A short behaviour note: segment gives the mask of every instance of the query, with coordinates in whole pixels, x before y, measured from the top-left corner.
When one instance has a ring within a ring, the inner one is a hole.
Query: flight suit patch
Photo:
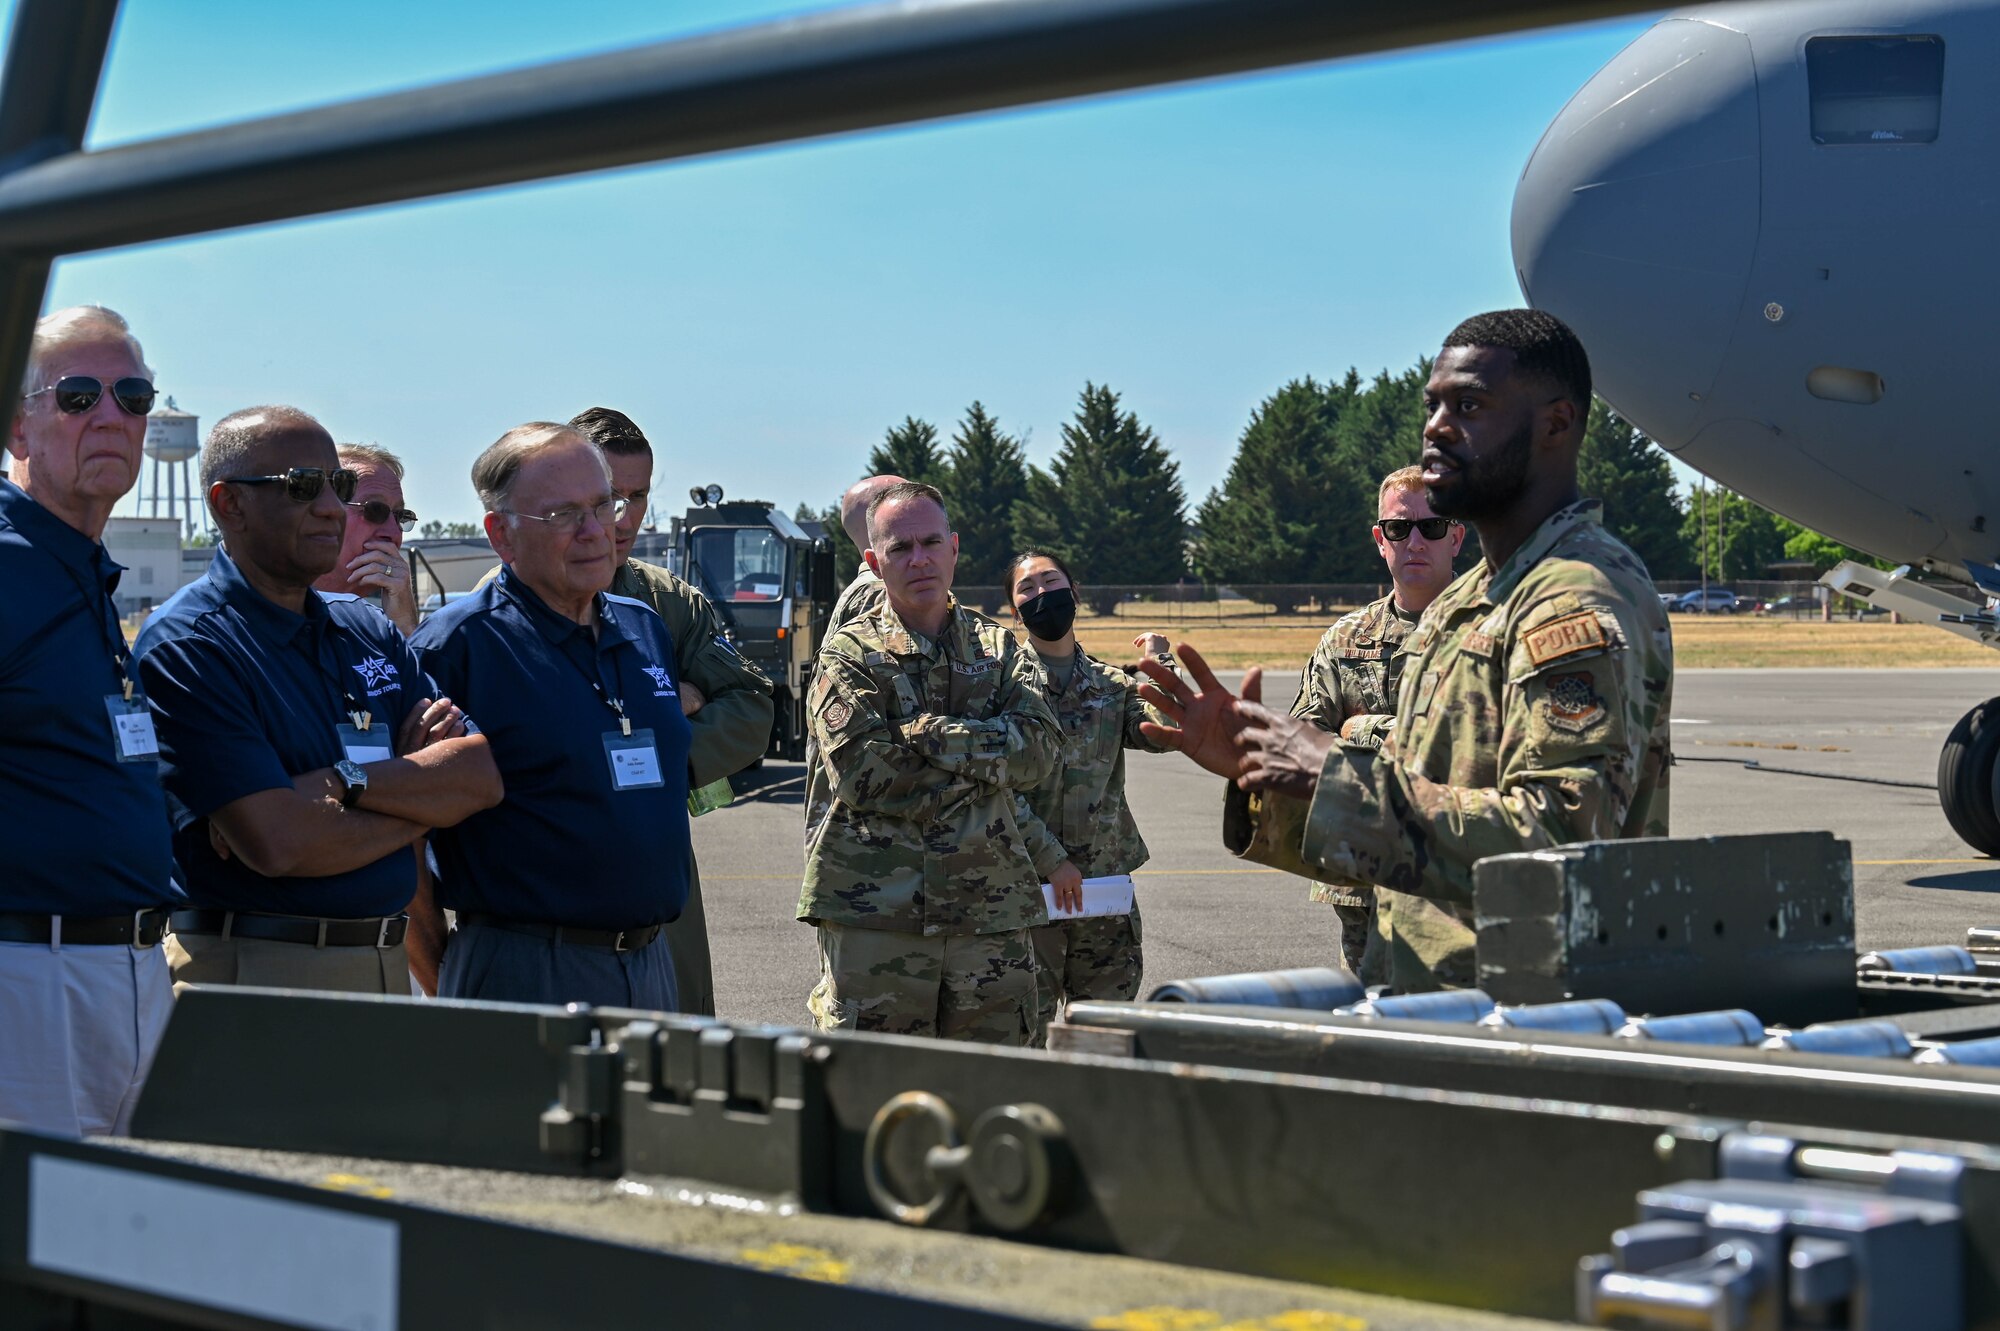
[[[1607,648],[1610,644],[1595,611],[1585,610],[1550,621],[1525,633],[1522,641],[1534,666],[1538,669],[1562,658],[1582,652]]]
[[[836,701],[827,707],[823,719],[827,729],[837,731],[844,728],[852,717],[852,708],[844,701]]]
[[[1602,721],[1607,713],[1605,701],[1598,691],[1593,675],[1586,670],[1550,676],[1545,682],[1546,695],[1545,702],[1546,717],[1552,727],[1574,734],[1580,734]]]

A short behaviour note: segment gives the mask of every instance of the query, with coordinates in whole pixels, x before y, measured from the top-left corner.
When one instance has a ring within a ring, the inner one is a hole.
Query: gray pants
[[[439,975],[438,997],[558,1005],[572,1002],[656,1011],[678,1011],[678,996],[672,959],[665,929],[644,948],[619,953],[608,947],[562,943],[484,923],[461,924],[449,937]]]
[[[160,947],[139,948],[123,945],[66,946],[30,943],[0,943],[0,1117],[40,1130],[74,1136],[127,1133],[141,1087],[169,1017],[172,999],[167,963]]]

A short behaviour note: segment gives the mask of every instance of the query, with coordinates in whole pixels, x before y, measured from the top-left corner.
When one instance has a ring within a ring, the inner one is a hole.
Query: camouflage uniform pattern
[[[879,609],[886,599],[886,591],[880,578],[864,562],[852,580],[841,590],[832,606],[826,632],[830,634],[858,616]]]
[[[937,639],[923,639],[904,626],[885,599],[829,636],[819,654],[807,706],[816,756],[806,775],[806,867],[797,918],[834,929],[822,934],[823,971],[809,1007],[820,1022],[850,1022],[869,1030],[909,1027],[1012,1043],[1021,1032],[1036,1033],[1030,928],[1047,922],[1033,845],[1046,857],[1052,844],[1021,794],[1047,777],[1059,752],[1061,734],[1027,654],[1008,631],[957,605]],[[992,989],[1020,1000],[1012,1022],[991,1013],[987,999],[952,986]],[[859,945],[846,940],[869,930],[886,935]],[[947,1015],[967,1011],[988,1013],[968,1023]],[[1030,983],[1022,991],[1017,973],[1025,963]]]
[[[1475,981],[1471,870],[1480,858],[1586,840],[1667,835],[1672,665],[1671,629],[1642,561],[1600,525],[1601,503],[1583,499],[1553,513],[1501,567],[1478,564],[1441,593],[1410,638],[1395,728],[1379,754],[1342,742],[1327,756],[1297,848],[1273,842],[1260,826],[1247,829],[1249,851],[1282,868],[1305,864],[1393,889],[1377,896],[1392,983],[1408,991],[1465,986]]]
[[[704,594],[662,567],[631,558],[617,572],[608,591],[643,602],[662,617],[674,646],[679,678],[695,685],[707,701],[690,720],[691,790],[743,770],[763,756],[768,748],[774,713],[771,681],[736,652],[724,633],[717,612]],[[713,971],[697,866],[690,860],[687,901],[680,916],[666,927],[683,1013],[715,1015]],[[497,567],[479,585],[498,575]]]
[[[1058,688],[1044,660],[1036,658],[1037,679],[1063,731],[1060,759],[1052,774],[1026,795],[1040,836],[1048,839],[1029,846],[1043,879],[1066,858],[1087,878],[1131,873],[1150,857],[1125,798],[1125,749],[1161,750],[1139,733],[1140,722],[1166,720],[1137,696],[1141,677],[1095,660],[1078,647],[1063,686]],[[1142,978],[1142,927],[1137,901],[1131,914],[1056,921],[1032,930],[1041,974],[1040,1008],[1042,1025],[1054,1019],[1064,1001],[1082,998],[1131,999],[1137,996]]]
[[[1353,718],[1360,718],[1350,736],[1352,742],[1378,751],[1393,724],[1395,700],[1406,658],[1403,648],[1419,617],[1398,609],[1393,593],[1339,619],[1323,636],[1306,668],[1290,713],[1310,720],[1323,731],[1338,732]],[[1346,969],[1360,976],[1367,943],[1374,932],[1373,889],[1364,883],[1314,883],[1310,899],[1335,906],[1341,926],[1341,946]]]

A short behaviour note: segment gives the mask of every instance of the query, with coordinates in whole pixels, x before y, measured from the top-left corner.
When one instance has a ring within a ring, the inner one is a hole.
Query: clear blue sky
[[[978,398],[1045,463],[1086,379],[1111,384],[1179,457],[1191,503],[1220,481],[1253,406],[1291,377],[1407,367],[1467,312],[1519,302],[1506,240],[1513,183],[1542,130],[1570,95],[1645,25],[1637,19],[565,180],[63,260],[48,305],[101,301],[129,315],[165,390],[205,421],[256,402],[292,402],[320,416],[338,438],[380,441],[409,461],[411,504],[427,517],[474,518],[469,461],[507,426],[603,403],[629,412],[656,442],[662,509],[694,483],[720,482],[732,496],[826,503],[855,476],[884,428],[910,414],[950,427]],[[770,17],[809,7],[775,0],[423,3],[272,4],[269,0],[127,0],[92,130],[97,146]]]

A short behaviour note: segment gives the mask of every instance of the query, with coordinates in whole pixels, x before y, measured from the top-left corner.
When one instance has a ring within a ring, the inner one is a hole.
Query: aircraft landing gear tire
[[[1953,830],[1970,846],[1984,855],[2000,857],[2000,806],[1996,806],[1996,784],[2000,784],[2000,770],[1996,770],[1996,760],[2000,758],[2000,697],[1974,707],[1955,726],[1942,747],[1938,765],[1939,802]]]

